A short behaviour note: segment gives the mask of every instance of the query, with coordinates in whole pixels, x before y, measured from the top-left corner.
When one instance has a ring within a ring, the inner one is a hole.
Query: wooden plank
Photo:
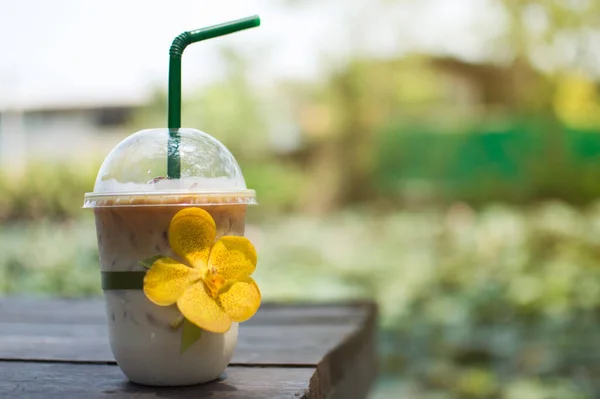
[[[111,363],[115,361],[109,346],[106,325],[77,325],[17,323],[0,323],[0,360],[39,360]],[[345,337],[358,329],[361,325],[314,325],[308,324],[301,326],[263,326],[241,325],[238,343],[232,360],[232,364],[245,364],[268,365],[272,364],[295,365],[316,365],[326,354],[337,346]]]
[[[345,337],[342,342],[326,355],[318,365],[315,373],[312,377],[308,397],[318,399],[366,398],[377,373],[376,347],[377,317],[377,309],[374,304],[369,306],[369,316],[362,326],[350,335]]]
[[[266,305],[251,322],[242,324],[237,351],[229,370],[233,379],[226,379],[227,389],[215,386],[198,391],[199,387],[170,390],[146,388],[142,391],[132,390],[136,385],[124,382],[124,377],[116,366],[105,364],[113,360],[107,341],[102,301],[28,301],[9,299],[0,299],[0,397],[5,398],[4,392],[15,393],[16,397],[106,397],[146,397],[277,398],[281,397],[332,398],[364,398],[375,378],[376,306],[371,304],[329,305],[322,306],[310,305]],[[101,377],[98,384],[79,389],[77,383],[86,385],[97,372]],[[14,371],[9,379],[4,371],[12,367]],[[300,381],[288,376],[290,369],[293,376],[301,376]],[[1,358],[23,360],[3,362]],[[108,381],[114,388],[102,388]],[[240,367],[245,365],[261,365],[264,367]],[[81,364],[65,364],[60,361],[77,362]],[[73,378],[70,370],[88,370],[87,372],[73,371]],[[50,359],[54,363],[39,363]],[[86,391],[67,391],[75,388]],[[54,378],[48,370],[55,370]],[[103,364],[88,364],[96,361]]]
[[[315,371],[311,368],[267,368],[229,367],[220,380],[202,385],[173,388],[148,387],[130,383],[116,366],[83,364],[11,362],[0,362],[0,396],[4,399],[36,399],[59,398],[63,399],[98,398],[123,399],[135,397],[136,399],[155,398],[261,399],[302,398],[308,390],[310,377]]]
[[[0,322],[11,322],[22,323],[26,322],[45,323],[69,323],[73,322],[77,324],[105,324],[106,322],[104,303],[102,299],[88,299],[84,300],[68,299],[24,298],[6,297],[8,298],[0,298]]]
[[[106,319],[103,298],[83,299],[43,299],[11,297],[0,298],[0,322],[13,323],[73,324],[95,324],[106,325]],[[367,309],[359,304],[296,304],[264,303],[254,317],[244,324],[249,325],[294,325],[310,323],[345,324],[364,321]]]
[[[0,359],[94,362],[106,363],[114,361],[108,342],[103,299],[73,300],[55,299],[47,300],[15,298],[2,298],[0,302]],[[297,365],[315,365],[342,340],[361,326],[368,315],[369,308],[361,305],[295,305],[265,304],[254,318],[240,326],[241,333],[232,363],[266,365],[274,364]]]

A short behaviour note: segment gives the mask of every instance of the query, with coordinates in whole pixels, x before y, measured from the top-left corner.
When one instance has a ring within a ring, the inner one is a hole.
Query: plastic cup
[[[158,255],[173,257],[168,241],[168,226],[175,213],[186,207],[198,207],[207,211],[215,221],[218,238],[224,235],[243,236],[247,206],[256,203],[255,192],[247,189],[241,170],[232,154],[216,139],[195,129],[181,128],[179,132],[179,147],[181,174],[180,179],[166,179],[169,129],[153,129],[137,132],[119,143],[106,158],[99,171],[93,192],[85,194],[84,207],[93,209],[95,216],[101,272],[146,272],[140,261]],[[142,289],[113,289],[104,289],[110,346],[117,363],[129,380],[140,384],[158,386],[177,386],[204,383],[218,378],[228,365],[237,342],[238,326],[235,322],[227,333],[220,334],[203,331],[200,339],[184,352],[179,352],[183,328],[174,328],[173,324],[181,316],[176,306],[161,307],[149,302]]]

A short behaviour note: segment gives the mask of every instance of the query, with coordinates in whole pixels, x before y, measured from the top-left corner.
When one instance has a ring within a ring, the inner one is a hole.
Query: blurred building
[[[0,161],[4,167],[13,168],[17,165],[23,165],[29,160],[67,158],[71,159],[88,158],[96,153],[106,154],[120,139],[124,135],[128,134],[125,126],[132,113],[144,103],[139,100],[114,100],[109,101],[78,101],[44,104],[35,104],[5,107],[0,112]]]

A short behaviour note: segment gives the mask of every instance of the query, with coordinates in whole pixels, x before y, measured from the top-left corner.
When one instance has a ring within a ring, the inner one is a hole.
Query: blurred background
[[[600,391],[600,263],[600,13],[600,0],[265,0],[202,2],[189,0],[165,2],[143,0],[88,2],[72,0],[0,0],[0,295],[100,296],[95,232],[91,213],[80,209],[84,192],[91,191],[100,162],[115,144],[138,129],[166,126],[167,48],[180,32],[259,13],[264,23],[257,29],[190,47],[183,58],[183,125],[203,130],[219,138],[239,160],[249,186],[258,192],[260,205],[250,211],[248,233],[259,249],[260,261],[256,276],[266,300],[309,301],[373,298],[380,304],[380,377],[372,398],[451,399],[455,398],[556,399],[594,398]]]

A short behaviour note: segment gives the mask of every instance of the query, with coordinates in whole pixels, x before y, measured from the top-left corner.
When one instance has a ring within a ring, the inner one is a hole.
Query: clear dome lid
[[[255,191],[246,188],[246,184],[240,167],[231,153],[223,144],[213,137],[196,129],[182,128],[178,130],[179,178],[168,178],[167,170],[168,166],[169,130],[165,128],[140,131],[126,138],[111,151],[104,161],[98,173],[93,192],[84,194],[84,208],[130,205],[134,206],[168,204],[252,204],[256,203]]]

